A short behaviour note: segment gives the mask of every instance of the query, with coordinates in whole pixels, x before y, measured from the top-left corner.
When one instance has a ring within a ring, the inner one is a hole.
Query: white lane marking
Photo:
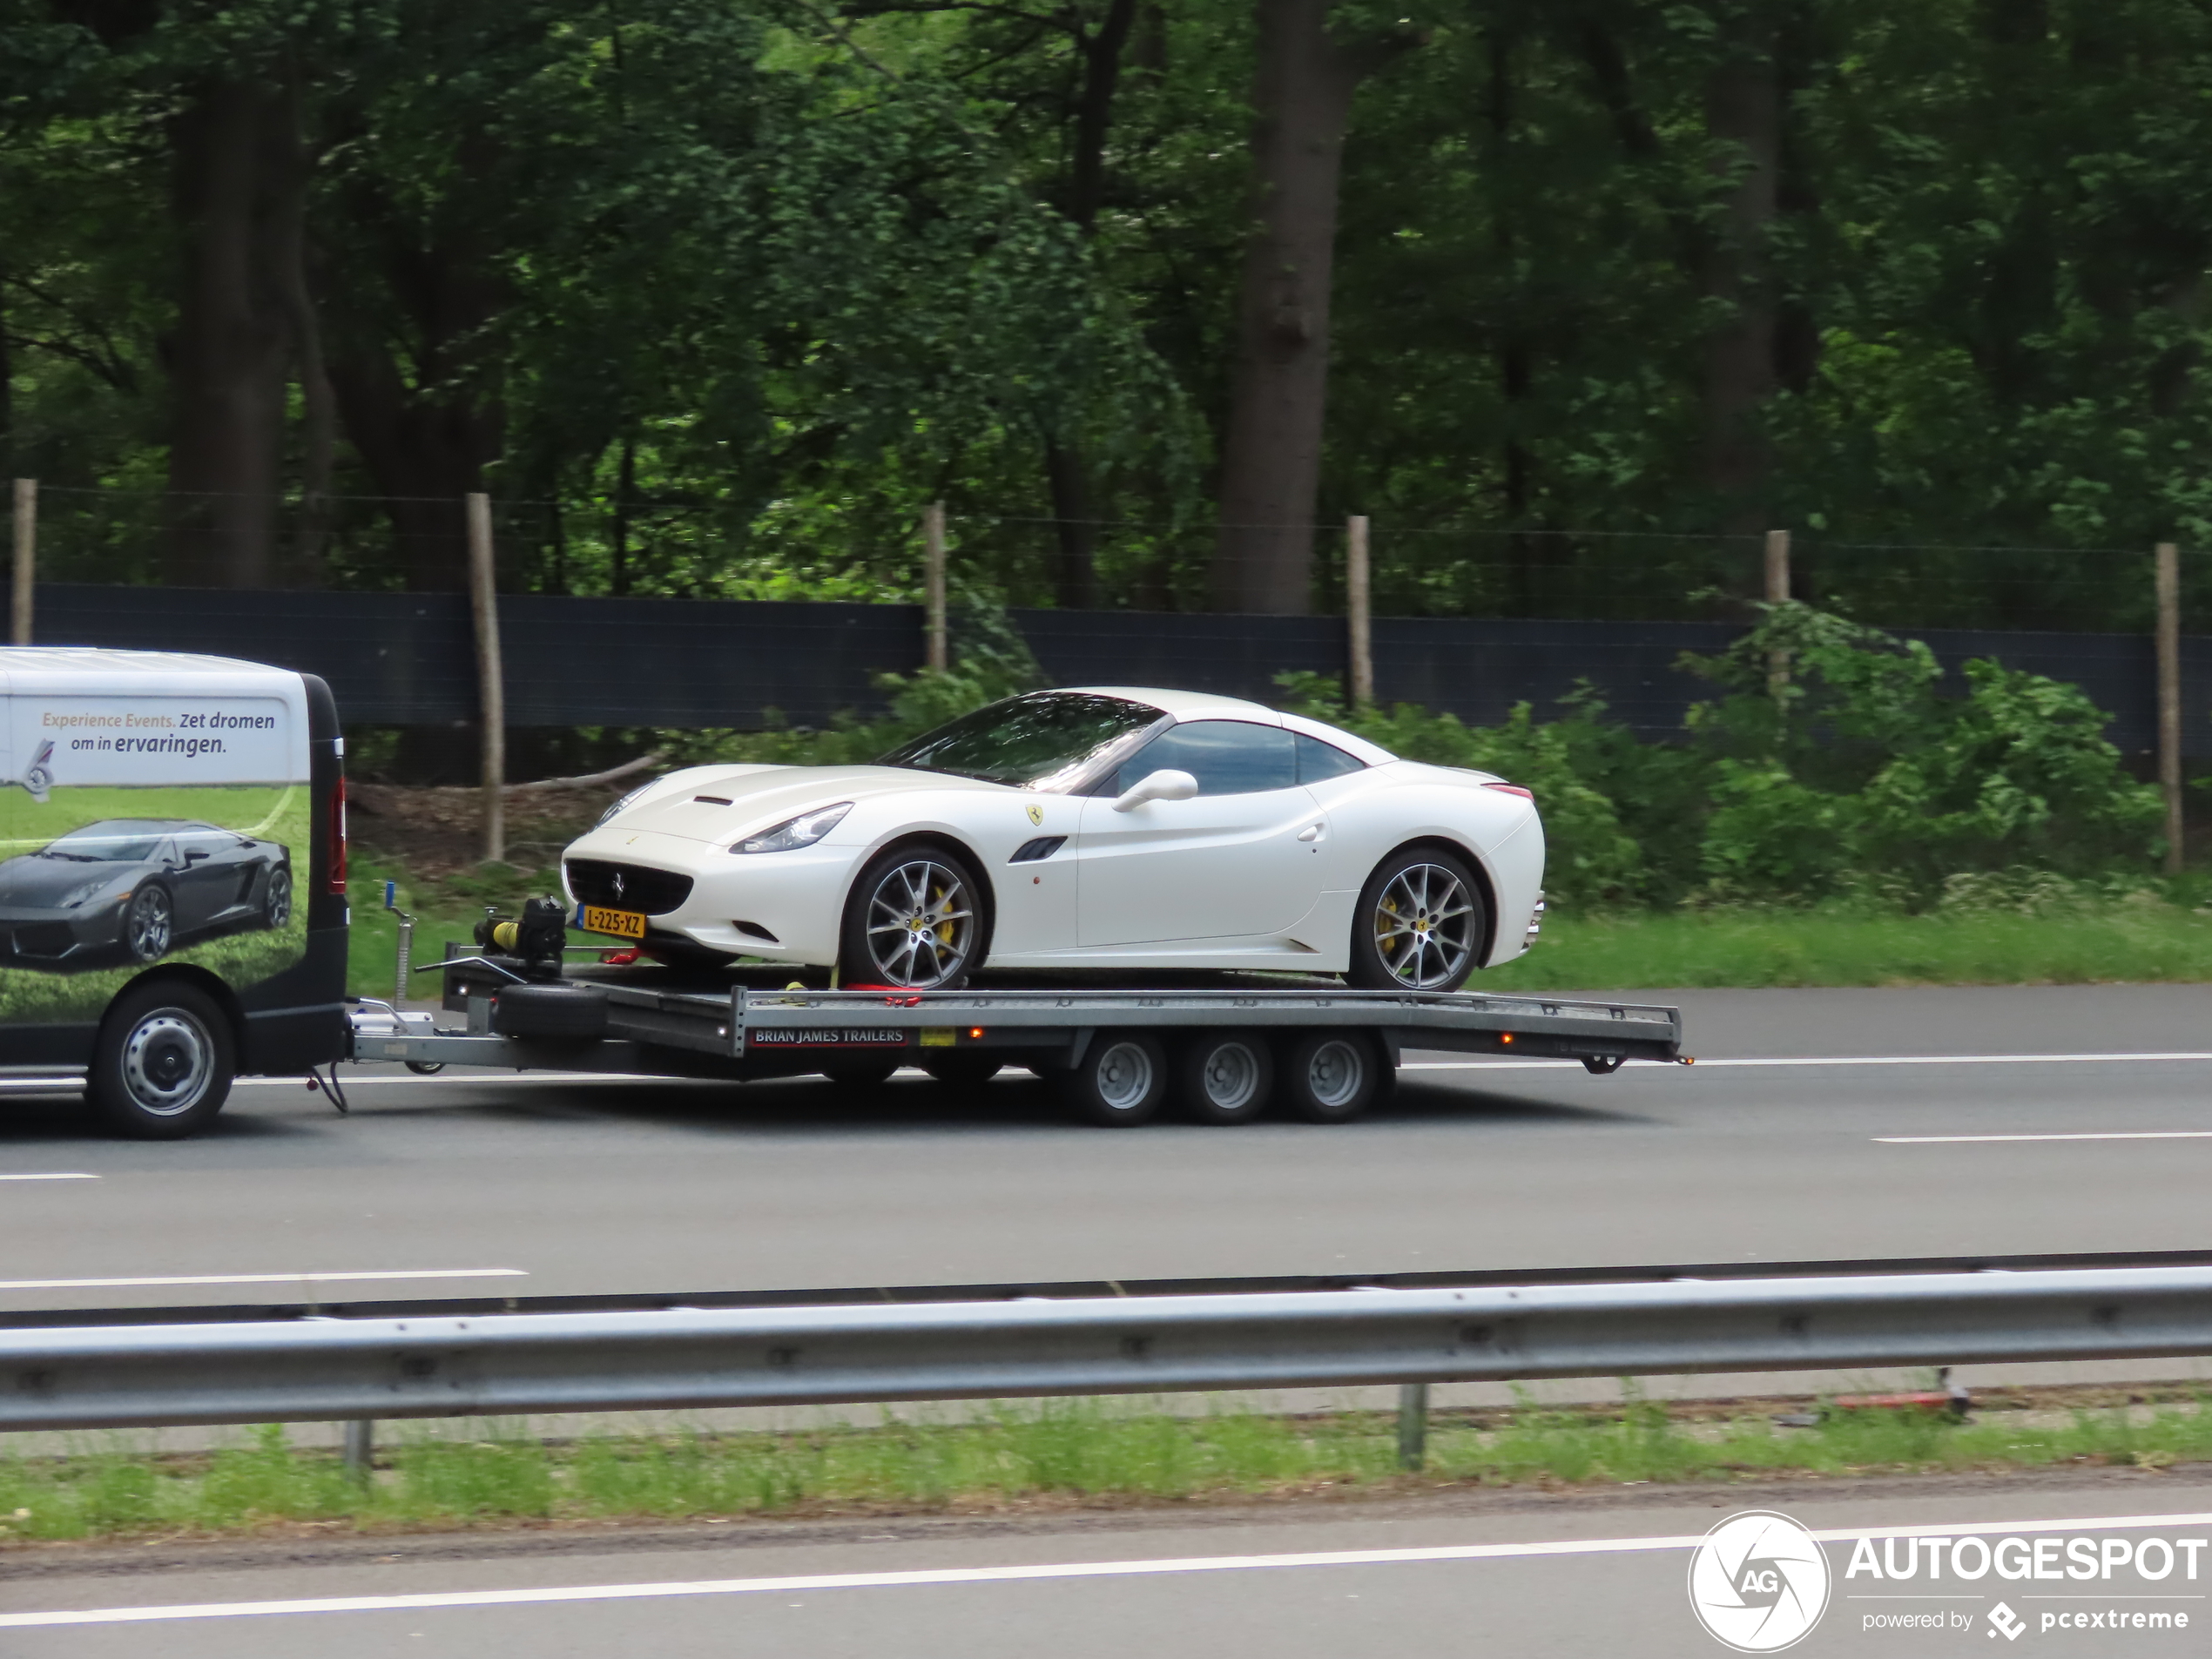
[[[2169,1140],[2212,1137],[2212,1130],[2164,1130],[2161,1131],[2125,1131],[2018,1133],[1871,1137],[1875,1143],[1923,1144],[2020,1142],[2056,1142]]]
[[[37,1279],[0,1281],[0,1291],[29,1291],[266,1284],[327,1283],[349,1281],[449,1279],[528,1276],[528,1271],[506,1267],[469,1268],[145,1277]]]
[[[1634,1553],[1693,1548],[1703,1541],[1703,1534],[1644,1537],[937,1569],[229,1602],[0,1614],[0,1628],[165,1622],[190,1619],[633,1600],[853,1588],[1000,1582]],[[1823,1541],[1853,1541],[1863,1537],[1940,1537],[1992,1533],[2101,1532],[2133,1528],[2193,1527],[2212,1524],[2212,1513],[1818,1529],[1812,1535]]]
[[[1742,1058],[1697,1059],[1695,1068],[1838,1067],[1844,1066],[2054,1064],[2212,1061],[2212,1052],[2175,1051],[2127,1053]],[[1579,1060],[1548,1060],[1405,1062],[1399,1069],[1517,1069],[1580,1065]],[[1626,1065],[1673,1067],[1677,1062],[1630,1060]]]
[[[81,1172],[0,1172],[0,1181],[41,1181],[96,1180],[101,1178],[98,1174]]]

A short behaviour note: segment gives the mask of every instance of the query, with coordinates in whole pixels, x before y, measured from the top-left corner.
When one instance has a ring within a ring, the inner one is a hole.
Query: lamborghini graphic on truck
[[[219,930],[283,927],[292,914],[293,884],[289,852],[284,845],[193,820],[115,818],[83,826],[30,853],[0,861],[0,956],[18,963],[64,965],[158,961],[185,937]]]

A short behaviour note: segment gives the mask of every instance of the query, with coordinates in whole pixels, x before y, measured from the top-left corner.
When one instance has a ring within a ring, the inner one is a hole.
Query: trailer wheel
[[[920,1064],[932,1079],[941,1084],[963,1089],[979,1088],[997,1076],[1003,1068],[1004,1062],[988,1054],[974,1052],[957,1053],[923,1059]]]
[[[229,1020],[207,995],[192,986],[168,980],[142,986],[118,995],[98,1029],[86,1096],[96,1115],[113,1132],[144,1139],[178,1139],[196,1133],[212,1123],[225,1103],[236,1067],[234,1036]]]
[[[1177,1104],[1182,1114],[1192,1121],[1214,1126],[1251,1123],[1265,1110],[1275,1086],[1272,1055],[1264,1039],[1256,1034],[1232,1030],[1199,1033],[1183,1045],[1176,1070]]]
[[[1094,1125],[1130,1128],[1152,1120],[1167,1092],[1168,1069],[1165,1050],[1158,1037],[1140,1031],[1109,1031],[1099,1034],[1077,1067],[1055,1075],[1062,1096],[1079,1117]]]
[[[1374,1043],[1364,1035],[1352,1032],[1322,1030],[1298,1038],[1288,1045],[1278,1073],[1283,1098],[1292,1116],[1310,1123],[1342,1123],[1357,1118],[1373,1103],[1381,1089],[1383,1066]]]

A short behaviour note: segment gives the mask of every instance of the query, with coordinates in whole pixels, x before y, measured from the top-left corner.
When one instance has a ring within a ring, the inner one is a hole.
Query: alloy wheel
[[[869,898],[865,926],[870,956],[881,983],[925,988],[951,981],[966,965],[976,937],[974,906],[962,877],[944,864],[926,856],[899,864],[886,873]]]
[[[166,954],[172,941],[172,917],[168,895],[159,887],[151,887],[143,889],[132,898],[126,917],[125,944],[132,955],[139,961],[152,962]]]
[[[1379,898],[1373,920],[1377,953],[1393,979],[1406,988],[1422,989],[1450,984],[1463,971],[1473,954],[1475,907],[1460,878],[1451,870],[1434,863],[1409,864],[1389,880]]]

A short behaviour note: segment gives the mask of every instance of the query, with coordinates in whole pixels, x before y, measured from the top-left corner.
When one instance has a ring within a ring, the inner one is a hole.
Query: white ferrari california
[[[584,930],[634,941],[666,963],[725,963],[740,957],[833,970],[847,987],[954,988],[979,969],[1264,969],[1342,974],[1361,988],[1444,990],[1525,950],[1540,908],[1545,840],[1531,792],[1487,774],[1403,760],[1345,732],[1239,699],[1170,691],[1093,687],[1024,693],[978,710],[861,766],[708,765],[678,771],[628,794],[563,853],[564,880]]]

